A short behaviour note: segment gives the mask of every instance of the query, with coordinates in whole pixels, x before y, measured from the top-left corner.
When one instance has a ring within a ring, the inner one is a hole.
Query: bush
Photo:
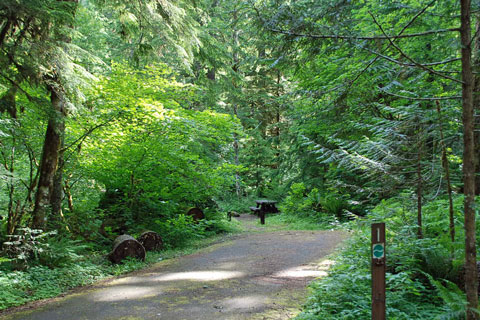
[[[460,249],[462,236],[458,234],[456,243],[452,243],[447,236],[443,236],[448,225],[448,211],[444,205],[444,198],[425,204],[424,239],[418,239],[416,233],[417,229],[415,225],[416,212],[405,204],[405,197],[382,202],[364,219],[349,223],[350,228],[354,230],[354,235],[347,241],[343,250],[335,259],[336,263],[331,269],[328,277],[312,284],[312,295],[308,300],[305,311],[296,319],[306,320],[319,319],[370,319],[371,298],[370,251],[370,223],[377,221],[386,221],[387,241],[386,247],[387,255],[387,319],[461,319],[465,312],[464,295],[453,281],[457,279],[463,257]],[[461,197],[457,197],[454,202],[460,207]],[[456,212],[457,223],[460,224],[460,212]]]
[[[318,215],[320,196],[318,189],[314,188],[307,194],[305,185],[302,183],[293,183],[288,194],[288,195],[279,207],[281,211],[287,214],[292,214],[302,216],[314,216]]]
[[[234,211],[240,213],[249,213],[250,211],[249,207],[255,203],[256,198],[252,197],[238,197],[234,194],[230,194],[229,196],[225,196],[221,199],[217,199],[216,202],[218,206],[220,211],[226,213]]]
[[[153,229],[162,236],[165,246],[169,248],[180,248],[184,247],[193,240],[205,238],[216,234],[235,230],[230,223],[223,219],[223,217],[217,214],[213,215],[207,212],[207,217],[195,223],[191,216],[181,214],[165,221],[159,220],[154,221],[156,225]]]
[[[348,207],[348,203],[344,196],[341,195],[336,192],[331,192],[333,193],[327,194],[321,198],[319,202],[323,210],[327,213],[335,216],[339,219],[344,218],[344,212]]]

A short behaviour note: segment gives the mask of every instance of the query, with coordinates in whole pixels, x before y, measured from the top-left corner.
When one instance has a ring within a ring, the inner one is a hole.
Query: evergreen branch
[[[317,39],[331,39],[354,40],[388,40],[392,38],[394,39],[407,38],[419,37],[424,36],[435,34],[451,32],[455,32],[459,31],[459,28],[453,28],[433,30],[403,35],[401,34],[394,36],[389,36],[385,35],[381,36],[358,36],[336,35],[330,35],[310,34],[300,33],[289,31],[272,28],[268,28],[273,32],[287,35],[292,36],[308,38]]]
[[[459,83],[463,84],[463,81],[457,79],[440,73],[419,63],[409,56],[399,47],[395,44],[392,40],[385,32],[383,28],[378,22],[375,17],[370,11],[369,13],[372,18],[374,22],[379,28],[383,34],[387,37],[392,47],[394,47],[401,55],[412,63],[417,67],[422,69],[430,73],[449,80]]]
[[[397,36],[393,41],[395,41],[400,36],[413,24],[416,19],[420,16],[432,5],[437,1],[435,0],[434,0],[429,3],[412,18],[402,29]],[[349,86],[346,91],[347,92],[348,92],[356,81],[361,77],[363,73],[367,71],[379,58],[377,55],[376,57],[369,62],[362,71],[358,73],[356,77],[350,82]],[[390,48],[391,44],[388,44],[387,48],[385,48],[382,52],[382,53],[386,51],[389,47]]]
[[[406,63],[395,59],[391,57],[387,56],[373,50],[366,48],[361,48],[384,59],[399,65],[404,66],[412,67],[416,67],[418,65]],[[434,66],[446,64],[461,60],[461,58],[452,58],[443,61],[437,62],[428,63],[420,64],[423,66]],[[439,71],[437,72],[441,72],[443,71]]]
[[[449,100],[453,100],[462,99],[462,97],[461,96],[457,96],[437,97],[412,97],[400,95],[383,90],[380,87],[379,90],[389,95],[399,98],[412,100],[427,101],[432,101]]]
[[[34,102],[39,100],[33,97],[27,92],[22,88],[21,88],[20,84],[3,73],[0,72],[0,76],[1,76],[9,82],[15,87],[19,89],[27,98],[30,102]]]

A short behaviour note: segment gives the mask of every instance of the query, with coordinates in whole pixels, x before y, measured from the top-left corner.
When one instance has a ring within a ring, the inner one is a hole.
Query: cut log
[[[137,240],[142,244],[146,251],[158,251],[162,249],[163,249],[163,242],[161,236],[157,233],[153,231],[145,231],[139,236]]]
[[[192,216],[194,221],[197,221],[205,218],[203,211],[201,209],[194,207],[195,208],[190,208],[187,213],[187,215]]]
[[[111,262],[117,264],[127,257],[134,257],[143,261],[145,260],[145,253],[146,255],[145,249],[141,243],[133,238],[132,236],[128,235],[121,235],[116,238],[113,244],[113,248],[112,252],[108,254],[108,257]]]

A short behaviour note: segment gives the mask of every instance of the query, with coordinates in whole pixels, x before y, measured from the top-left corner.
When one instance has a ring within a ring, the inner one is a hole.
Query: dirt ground
[[[43,303],[38,307],[25,311],[20,311],[5,315],[0,315],[1,319],[70,320],[96,319],[123,320],[152,319],[175,320],[185,320],[189,319],[202,320],[224,319],[229,320],[276,320],[289,319],[298,314],[307,294],[306,285],[315,278],[324,276],[332,262],[325,258],[346,238],[347,234],[339,231],[267,231],[252,216],[242,216],[238,218],[248,231],[231,240],[219,243],[194,254],[161,262],[148,269],[110,281],[104,282],[85,290]]]

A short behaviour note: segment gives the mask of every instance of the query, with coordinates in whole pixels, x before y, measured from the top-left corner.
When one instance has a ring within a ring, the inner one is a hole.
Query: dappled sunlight
[[[216,270],[214,271],[203,271],[189,272],[169,273],[162,275],[153,278],[154,281],[173,281],[180,280],[203,281],[217,281],[238,278],[244,277],[246,275],[242,272],[232,271],[224,271]]]
[[[283,270],[275,274],[274,277],[289,278],[300,278],[319,277],[323,277],[327,275],[327,271],[315,270],[307,270],[300,268],[302,267],[296,267],[298,268],[293,268],[285,270]]]
[[[257,295],[250,295],[246,296],[243,296],[235,297],[223,300],[221,304],[226,309],[249,309],[256,308],[264,306],[266,298],[265,296]]]
[[[299,278],[324,277],[328,275],[328,270],[335,262],[331,260],[326,259],[318,264],[313,265],[297,266],[292,268],[286,269],[274,274],[274,277],[287,278]]]
[[[236,262],[224,262],[226,263],[221,263],[216,265],[216,267],[223,270],[227,269],[228,270],[234,269],[238,267],[238,263]]]
[[[131,300],[144,298],[161,294],[161,289],[157,287],[146,287],[124,286],[115,286],[113,287],[109,287],[97,292],[92,295],[92,300],[95,301],[109,302],[127,300]]]

